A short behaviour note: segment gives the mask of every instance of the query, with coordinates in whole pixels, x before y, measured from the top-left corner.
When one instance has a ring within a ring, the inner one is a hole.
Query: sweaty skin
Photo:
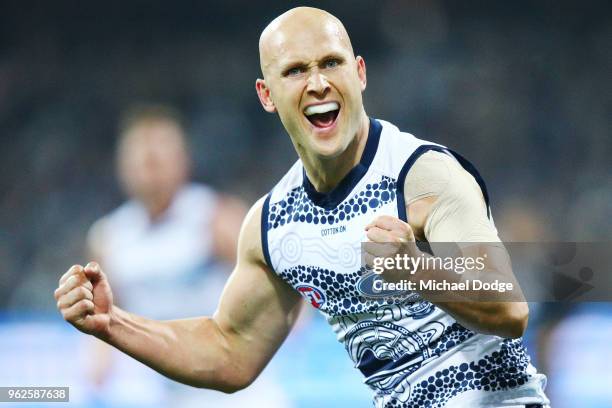
[[[92,262],[85,266],[75,265],[62,276],[55,297],[63,317],[81,331],[98,337],[167,376],[183,383],[230,392],[236,391],[250,384],[262,370],[291,330],[302,303],[298,294],[268,268],[263,258],[261,235],[261,214],[263,200],[259,200],[248,213],[240,233],[237,264],[227,284],[216,312],[213,316],[160,322],[133,315],[114,305],[110,284],[99,265]],[[260,54],[263,79],[256,80],[256,91],[266,112],[277,113],[293,143],[310,180],[319,192],[328,192],[359,162],[367,138],[369,121],[364,109],[361,95],[367,84],[364,58],[354,56],[346,30],[336,18],[321,10],[301,7],[289,11],[277,18],[263,31],[260,41]],[[464,302],[439,305],[469,329],[512,338],[522,335],[528,317],[524,303],[507,304],[475,303]],[[369,227],[368,236],[373,242],[408,241],[421,234],[435,236],[438,226],[427,234],[427,220],[435,205],[436,196],[429,196],[409,203],[407,209],[412,225],[391,217],[375,219]],[[340,109],[333,125],[323,129],[315,126],[306,118],[304,111],[309,105],[336,102]]]

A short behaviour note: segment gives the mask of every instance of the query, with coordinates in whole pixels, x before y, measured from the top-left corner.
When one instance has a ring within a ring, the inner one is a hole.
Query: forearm
[[[463,248],[460,257],[483,257],[487,267],[480,273],[468,272],[459,274],[452,270],[418,271],[408,279],[429,282],[433,280],[469,284],[471,278],[491,283],[497,281],[514,284],[514,288],[502,293],[479,291],[443,291],[429,292],[421,291],[421,295],[446,311],[465,326],[478,332],[509,337],[521,336],[527,323],[528,309],[513,273],[509,257],[498,236],[497,231],[487,211],[487,204],[476,180],[450,155],[438,152],[427,152],[418,159],[408,173],[404,184],[405,200],[407,207],[408,218],[416,235],[429,242],[435,254],[438,247],[443,253],[457,246]],[[472,248],[465,248],[470,241],[474,244]],[[410,254],[420,255],[412,250]]]
[[[467,328],[476,332],[486,334],[495,335],[506,338],[517,338],[522,336],[526,328],[528,319],[528,305],[524,302],[481,302],[477,301],[469,302],[466,301],[462,302],[436,302],[438,306],[447,312],[452,316],[461,324]]]
[[[422,298],[441,307],[463,325],[477,332],[505,337],[520,337],[526,328],[528,313],[528,309],[520,288],[513,274],[507,253],[503,247],[497,244],[482,244],[466,246],[458,253],[454,246],[446,244],[436,247],[448,256],[434,256],[421,252],[413,242],[407,242],[398,250],[399,259],[391,269],[385,269],[384,276],[385,281],[394,283],[410,281],[410,289],[418,292]],[[395,245],[372,243],[367,250],[371,253],[381,254],[396,252]],[[464,268],[456,270],[447,268],[447,264],[467,265],[467,258],[472,258],[474,266],[482,265],[472,270]],[[504,290],[482,290],[482,285],[497,285],[504,285]],[[474,282],[481,282],[481,286],[477,289]],[[401,259],[413,261],[401,263]],[[458,262],[448,262],[454,260]]]
[[[250,381],[240,367],[231,351],[234,347],[230,347],[232,340],[222,332],[213,318],[198,318],[167,321],[155,321],[131,314],[114,306],[108,332],[102,339],[122,351],[162,374],[176,381],[197,387],[214,389],[225,392],[232,392],[242,388]]]
[[[507,253],[503,247],[482,244],[468,250],[460,256],[473,258],[477,256],[484,260],[484,269],[477,273],[472,272],[458,273],[456,271],[442,268],[418,271],[415,275],[421,280],[445,280],[449,282],[462,283],[476,278],[483,282],[493,283],[497,281],[512,284],[512,290],[506,291],[486,291],[469,290],[461,292],[457,291],[431,292],[421,291],[421,295],[426,299],[431,301],[446,311],[464,326],[480,333],[496,335],[508,338],[520,337],[526,328],[528,317],[528,307],[512,271]],[[472,252],[476,247],[477,253]]]
[[[507,338],[514,338],[521,337],[526,329],[528,318],[528,307],[525,301],[493,301],[473,300],[479,297],[479,293],[459,293],[451,291],[437,292],[419,291],[423,298],[437,305],[448,313],[464,326],[479,333],[495,335]],[[438,280],[444,280],[446,276],[450,280],[458,276],[451,271],[429,271],[429,276],[434,276]],[[458,278],[456,282],[461,282]]]
[[[133,315],[114,306],[112,292],[108,279],[96,262],[90,262],[84,267],[75,264],[62,276],[54,293],[58,309],[65,320],[81,331],[99,338],[168,377],[185,384],[232,393],[249,385],[265,367],[288,334],[299,313],[302,298],[265,265],[261,243],[261,199],[253,208],[246,220],[240,239],[237,264],[227,283],[214,316],[170,321],[156,321]]]

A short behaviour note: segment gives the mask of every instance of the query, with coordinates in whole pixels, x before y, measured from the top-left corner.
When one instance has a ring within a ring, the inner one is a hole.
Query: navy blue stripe
[[[474,178],[480,187],[486,204],[487,211],[487,215],[490,219],[490,201],[488,191],[485,183],[483,179],[473,164],[458,153],[450,149],[447,149],[459,162],[465,170],[469,172]]]
[[[455,157],[462,167],[472,175],[481,189],[485,202],[487,210],[487,215],[490,219],[490,204],[488,191],[485,182],[476,169],[467,159],[455,152],[447,148],[435,145],[423,145],[418,147],[406,161],[402,168],[398,177],[397,186],[397,198],[398,214],[399,218],[405,222],[408,222],[407,218],[404,191],[405,179],[409,170],[419,157],[427,151],[436,151],[444,153],[449,153],[454,157]]]
[[[440,337],[427,345],[428,350],[428,354],[424,356],[421,349],[414,353],[409,353],[396,360],[381,358],[377,357],[373,352],[369,350],[364,353],[357,367],[362,372],[366,379],[382,371],[391,372],[398,369],[406,369],[406,365],[420,357],[437,357],[441,355],[457,345],[461,344],[475,335],[475,333],[457,323],[446,327],[446,328]]]
[[[268,239],[268,229],[269,207],[269,203],[271,198],[272,192],[270,192],[267,196],[263,204],[262,210],[261,221],[261,240],[263,256],[266,263],[270,269],[274,270],[271,260],[269,252]]]
[[[321,193],[317,191],[308,178],[304,169],[303,172],[303,185],[306,192],[311,201],[316,205],[325,209],[330,210],[338,206],[348,195],[367,172],[375,156],[378,147],[382,129],[382,125],[376,120],[370,117],[370,123],[368,137],[360,162],[353,168],[349,172],[334,189],[327,193]]]
[[[416,360],[422,356],[422,351],[419,350],[413,353],[406,354],[397,360],[392,360],[391,358],[382,360],[378,359],[371,350],[367,350],[364,354],[359,364],[358,368],[362,373],[366,379],[376,374],[381,371],[389,372],[391,376],[394,370],[405,369],[409,366],[411,361]]]

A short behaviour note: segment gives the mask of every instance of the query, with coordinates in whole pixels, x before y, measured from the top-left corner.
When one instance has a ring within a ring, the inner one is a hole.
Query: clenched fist
[[[59,287],[54,291],[54,296],[57,301],[57,306],[64,319],[81,331],[102,338],[108,333],[113,302],[112,292],[107,279],[97,263],[91,262],[84,267],[77,265],[72,266],[59,280]]]
[[[364,245],[365,252],[364,255],[366,264],[372,267],[375,258],[392,258],[399,254],[415,257],[421,253],[416,245],[414,232],[409,224],[395,217],[387,215],[382,215],[377,217],[369,224],[365,227],[367,239],[372,243]],[[395,282],[407,277],[406,271],[386,270],[382,273],[386,282]]]
[[[384,243],[405,243],[415,241],[415,236],[409,224],[395,217],[387,215],[382,215],[377,217],[369,224],[365,227],[368,239],[373,242]]]

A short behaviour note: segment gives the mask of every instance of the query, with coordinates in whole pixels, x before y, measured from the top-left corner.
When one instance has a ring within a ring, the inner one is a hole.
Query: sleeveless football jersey
[[[450,154],[473,176],[480,186],[488,208],[488,195],[484,183],[473,166],[462,157],[440,145],[424,141],[402,132],[388,122],[371,119],[368,138],[360,163],[351,170],[335,189],[325,194],[317,192],[308,179],[301,162],[297,161],[265,199],[262,214],[262,242],[266,263],[283,279],[324,315],[357,368],[364,374],[364,381],[374,392],[375,407],[512,406],[533,403],[549,403],[543,392],[545,379],[531,364],[520,339],[504,339],[497,336],[478,334],[461,326],[447,313],[413,293],[375,293],[372,289],[373,272],[361,266],[361,243],[367,241],[364,227],[379,215],[390,215],[407,221],[403,190],[407,173],[419,156],[430,149]]]

